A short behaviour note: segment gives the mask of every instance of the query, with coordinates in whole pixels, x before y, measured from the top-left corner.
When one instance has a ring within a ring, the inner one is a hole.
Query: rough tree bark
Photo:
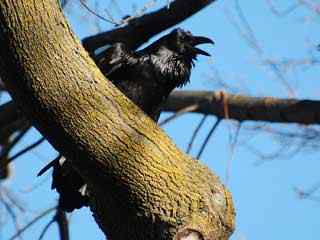
[[[12,96],[29,119],[57,150],[71,160],[73,165],[88,182],[91,196],[90,206],[96,221],[109,239],[119,240],[130,239],[151,239],[155,240],[174,239],[227,239],[234,229],[234,210],[230,194],[214,175],[205,167],[179,150],[161,130],[101,74],[72,32],[66,22],[56,0],[41,0],[37,1],[23,0],[0,0],[0,65],[1,75]]]

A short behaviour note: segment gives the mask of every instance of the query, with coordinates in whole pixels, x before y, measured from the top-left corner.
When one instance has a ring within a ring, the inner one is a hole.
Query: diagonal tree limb
[[[13,98],[39,131],[43,134],[54,147],[66,157],[87,182],[90,193],[90,207],[98,225],[110,239],[119,240],[130,239],[135,240],[154,239],[152,240],[188,239],[196,234],[200,239],[216,240],[227,240],[234,229],[234,210],[230,193],[210,170],[178,149],[163,131],[104,77],[73,34],[55,0],[40,0],[36,1],[22,0],[0,0],[0,42],[4,45],[0,50],[0,64],[6,68],[0,67],[1,75]]]

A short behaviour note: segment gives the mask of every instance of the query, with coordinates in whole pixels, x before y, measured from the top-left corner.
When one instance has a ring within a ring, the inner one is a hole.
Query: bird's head
[[[201,49],[197,48],[198,45],[203,44],[215,44],[212,40],[206,37],[192,35],[190,31],[185,31],[179,28],[177,28],[168,34],[162,37],[144,49],[140,51],[140,54],[148,56],[152,56],[152,60],[154,64],[162,75],[161,79],[165,81],[170,88],[181,87],[188,83],[190,79],[191,69],[194,65],[194,61],[198,55],[210,56],[210,54]]]
[[[175,29],[169,34],[164,37],[164,42],[167,48],[181,56],[187,60],[191,61],[196,59],[197,55],[201,55],[210,56],[210,54],[205,51],[198,48],[195,46],[202,44],[214,44],[214,42],[210,39],[206,37],[192,35],[191,32],[182,30],[181,28],[176,28],[178,29]]]

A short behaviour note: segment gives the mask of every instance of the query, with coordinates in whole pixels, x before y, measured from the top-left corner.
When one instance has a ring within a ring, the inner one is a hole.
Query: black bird
[[[198,44],[214,43],[211,39],[199,36],[194,36],[188,31],[178,28],[169,33],[142,50],[136,52],[131,50],[124,43],[116,43],[104,51],[98,58],[97,64],[105,76],[133,102],[139,107],[151,118],[157,123],[161,110],[161,106],[174,88],[183,86],[189,82],[191,70],[198,55],[211,56],[208,53],[196,47]],[[50,163],[40,171],[38,175],[41,175],[50,168],[53,167],[53,179],[52,188],[54,188],[60,193],[59,205],[61,209],[70,212],[76,208],[88,205],[88,197],[80,189],[85,184],[82,178],[72,167],[68,160],[62,164],[56,159]]]
[[[103,58],[97,63],[104,74],[108,78],[130,99],[146,113],[150,117],[157,122],[160,112],[161,104],[164,103],[170,93],[174,88],[183,86],[189,82],[192,67],[194,66],[194,61],[198,55],[211,56],[208,53],[196,47],[196,45],[207,43],[213,44],[212,40],[206,37],[194,36],[191,33],[178,28],[158,40],[149,46],[142,50],[135,52],[127,48],[125,44],[121,43],[117,43],[105,51]]]

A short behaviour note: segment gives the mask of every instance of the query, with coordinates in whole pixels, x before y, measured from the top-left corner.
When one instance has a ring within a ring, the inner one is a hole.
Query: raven
[[[181,87],[188,83],[190,79],[191,70],[198,55],[210,56],[210,54],[196,47],[198,44],[214,43],[211,39],[199,36],[194,36],[188,31],[177,28],[170,33],[162,37],[147,47],[139,51],[132,51],[124,43],[116,43],[104,51],[101,58],[96,62],[104,75],[124,94],[151,118],[157,123],[161,110],[161,106],[166,100],[173,89],[177,87]],[[73,169],[69,161],[60,161],[64,157],[54,160],[41,170],[38,175],[41,175],[50,168],[53,167],[53,175],[52,188],[54,188],[60,193],[59,204],[60,208],[66,211],[70,212],[77,208],[88,205],[88,196],[79,190],[85,183],[81,176]]]
[[[198,54],[209,56],[211,55],[195,46],[206,43],[214,43],[211,39],[204,37],[194,36],[190,33],[179,28],[174,30],[169,34],[164,36],[149,46],[142,50],[135,52],[128,49],[126,45],[122,43],[116,43],[104,52],[104,56],[98,63],[99,67],[107,78],[141,109],[150,117],[157,122],[160,115],[160,110],[161,106],[165,101],[172,90],[177,87],[181,87],[188,83],[190,78],[191,69]]]

